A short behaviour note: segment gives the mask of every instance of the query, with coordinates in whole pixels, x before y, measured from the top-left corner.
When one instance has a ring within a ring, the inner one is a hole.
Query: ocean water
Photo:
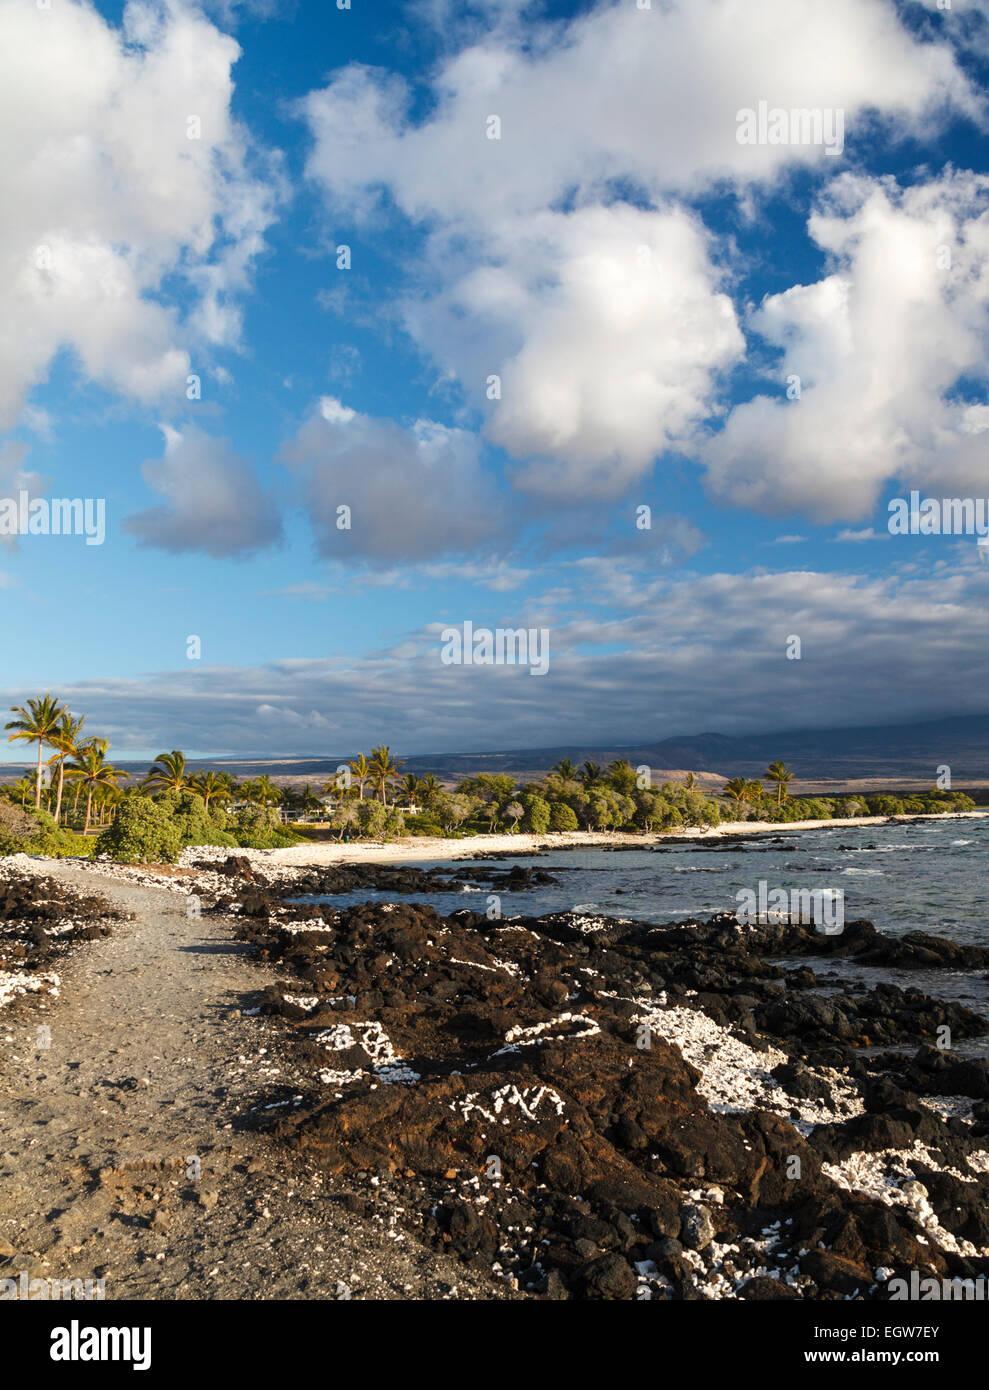
[[[572,910],[664,924],[736,908],[740,889],[758,893],[760,881],[772,889],[842,889],[845,920],[867,919],[892,936],[920,930],[962,943],[989,947],[989,904],[983,892],[989,870],[989,817],[942,820],[937,818],[875,826],[839,826],[810,831],[787,831],[723,842],[669,843],[647,848],[558,850],[491,861],[501,870],[517,864],[542,868],[559,879],[558,884],[500,895],[503,917]],[[985,972],[911,971],[808,960],[817,973],[870,986],[882,979],[904,987],[917,986],[939,997],[955,999],[989,1018],[989,982]],[[484,912],[488,888],[468,891],[403,896],[403,900],[429,902],[443,914],[464,906]],[[391,894],[365,891],[328,898],[336,906],[388,899]],[[958,1046],[959,1051],[989,1056],[989,1038]],[[464,861],[430,860],[417,865],[464,870]]]

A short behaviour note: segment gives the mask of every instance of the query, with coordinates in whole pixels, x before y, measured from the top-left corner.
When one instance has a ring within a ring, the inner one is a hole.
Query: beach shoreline
[[[570,831],[551,835],[523,833],[479,835],[467,838],[409,837],[393,841],[309,843],[262,853],[267,862],[288,867],[322,866],[370,863],[409,863],[482,858],[492,855],[514,854],[524,856],[543,851],[609,848],[653,848],[659,845],[694,840],[708,841],[757,834],[782,834],[794,831],[883,825],[893,822],[985,818],[989,811],[977,810],[935,815],[915,814],[798,821],[782,824],[760,821],[726,822],[716,828],[687,828],[672,834],[668,832],[647,833]]]

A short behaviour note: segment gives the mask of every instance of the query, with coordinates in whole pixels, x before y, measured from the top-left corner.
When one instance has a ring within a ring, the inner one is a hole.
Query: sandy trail
[[[185,896],[109,879],[89,869],[45,864],[41,871],[102,894],[139,918],[116,926],[112,937],[83,944],[61,967],[62,999],[24,1004],[0,1021],[0,1277],[104,1279],[106,1299],[389,1298],[498,1297],[498,1292],[389,1227],[387,1206],[373,1219],[352,1213],[337,1200],[347,1185],[324,1181],[265,1137],[238,1129],[236,1119],[266,1087],[292,1081],[278,1047],[278,1031],[262,1018],[238,1014],[276,974],[249,962],[247,947],[233,940],[229,922],[213,917],[189,918]],[[37,1049],[39,1024],[51,1029],[50,1049]]]

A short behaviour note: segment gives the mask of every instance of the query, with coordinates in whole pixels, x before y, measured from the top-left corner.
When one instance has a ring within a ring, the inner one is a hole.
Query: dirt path
[[[104,1278],[106,1299],[139,1298],[478,1298],[498,1294],[390,1226],[387,1206],[373,1220],[351,1213],[337,1200],[343,1192],[264,1138],[237,1128],[236,1119],[267,1085],[293,1082],[278,1048],[278,1026],[241,1012],[276,975],[253,964],[222,919],[189,917],[185,896],[108,879],[91,870],[46,865],[43,872],[102,894],[138,917],[116,927],[113,937],[84,944],[62,967],[62,998],[54,1003],[26,1002],[0,1021],[0,1277]],[[38,1050],[38,1025],[50,1028],[50,1048]]]

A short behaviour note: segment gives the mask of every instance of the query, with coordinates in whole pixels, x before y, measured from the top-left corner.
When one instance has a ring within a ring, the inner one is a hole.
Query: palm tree
[[[50,813],[52,812],[52,782],[54,771],[59,765],[59,755],[54,753],[44,761],[42,778],[43,788],[43,797],[44,809]]]
[[[35,807],[40,810],[42,781],[42,757],[44,744],[51,743],[51,738],[61,719],[63,708],[55,698],[47,693],[39,699],[28,699],[26,707],[11,707],[11,712],[20,717],[4,725],[6,729],[16,731],[9,735],[8,741],[22,740],[38,745],[37,767],[35,789]]]
[[[748,784],[745,779],[738,777],[734,777],[725,782],[723,789],[724,794],[733,799],[737,808],[743,801],[748,799]]]
[[[225,779],[211,769],[194,776],[188,784],[203,798],[207,812],[211,801],[221,802],[230,799],[231,793]]]
[[[625,794],[631,794],[637,787],[637,775],[635,770],[627,759],[612,760],[607,769],[607,777],[612,787],[620,793]]]
[[[696,785],[696,778],[694,772],[688,772],[684,779],[683,785],[686,790],[693,790]]]
[[[11,793],[19,793],[21,806],[26,806],[26,799],[33,789],[33,784],[31,778],[25,775],[12,785],[10,789]]]
[[[231,799],[234,803],[245,801],[248,799],[245,795],[245,787],[250,784],[240,782],[234,777],[228,774],[224,774],[223,778]]]
[[[424,804],[428,803],[431,797],[442,791],[442,785],[434,774],[428,774],[419,779],[418,792]]]
[[[371,750],[370,771],[370,779],[375,789],[379,791],[383,805],[387,807],[387,788],[389,783],[395,780],[404,761],[392,760],[389,745],[382,745]]]
[[[577,769],[569,758],[559,760],[550,770],[563,780],[576,780],[577,776]]]
[[[144,788],[152,791],[185,790],[190,784],[190,779],[188,775],[185,755],[176,749],[169,753],[159,754],[144,780]]]
[[[60,823],[64,781],[65,758],[77,755],[81,741],[80,737],[85,720],[85,716],[74,719],[69,710],[65,708],[57,727],[49,741],[56,751],[55,760],[58,766],[58,783],[55,816],[56,823]]]
[[[414,774],[407,774],[402,780],[397,797],[398,804],[411,807],[416,804],[420,786],[419,778]]]
[[[764,795],[764,789],[761,780],[756,779],[745,782],[746,791],[745,798],[751,802],[758,802]]]
[[[250,805],[261,804],[263,793],[259,785],[260,779],[253,780],[249,779],[242,783],[239,789],[240,798],[246,803]]]
[[[588,790],[602,782],[604,778],[604,771],[601,766],[591,761],[584,761],[578,775],[579,779]]]
[[[787,794],[786,788],[795,775],[782,761],[775,761],[768,766],[765,776],[777,787],[777,804],[781,806]]]
[[[123,791],[117,787],[103,787],[95,790],[93,798],[94,807],[97,813],[98,822],[101,826],[115,817],[116,809],[123,797]]]
[[[270,803],[276,803],[280,801],[282,795],[278,788],[272,783],[269,776],[266,774],[256,779],[252,786],[253,799],[264,808]]]
[[[94,793],[117,789],[117,778],[128,777],[127,773],[108,764],[105,757],[108,744],[107,739],[94,739],[78,748],[75,760],[66,770],[70,778],[77,779],[87,792],[87,800],[84,833],[88,832],[91,816]]]
[[[360,753],[355,760],[348,764],[350,770],[358,785],[359,800],[363,800],[365,783],[370,779],[373,769],[364,754]],[[332,786],[328,785],[326,791],[333,790]]]

